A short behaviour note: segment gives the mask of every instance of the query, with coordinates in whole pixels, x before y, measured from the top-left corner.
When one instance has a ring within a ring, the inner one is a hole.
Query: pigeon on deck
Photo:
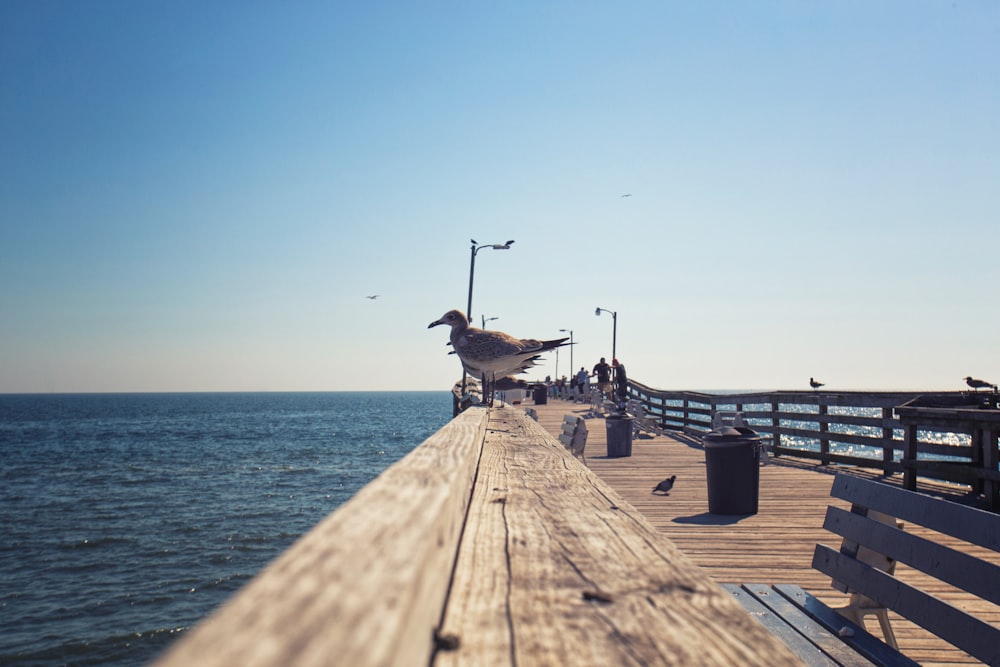
[[[983,380],[974,378],[970,376],[966,376],[964,379],[969,387],[974,389],[976,392],[980,388],[994,389],[992,390],[997,392],[997,385]]]
[[[569,337],[544,341],[533,339],[519,339],[498,330],[487,330],[471,327],[465,314],[458,310],[450,310],[438,320],[429,324],[428,329],[440,325],[451,326],[450,343],[468,373],[479,377],[483,384],[483,395],[488,405],[492,405],[495,379],[522,372],[534,364],[539,358],[539,353],[562,346]]]
[[[824,383],[819,382],[814,379],[815,378],[810,377],[810,381],[809,382],[811,387],[815,390],[816,390],[821,387],[824,386]]]
[[[652,493],[663,492],[661,493],[668,494],[672,489],[677,475],[672,475],[672,476],[660,482],[653,488]]]

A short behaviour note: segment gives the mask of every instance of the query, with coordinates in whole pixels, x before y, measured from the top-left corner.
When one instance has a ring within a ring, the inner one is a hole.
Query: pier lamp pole
[[[571,374],[576,372],[575,367],[573,360],[573,330],[561,329],[560,328],[559,332],[568,332],[570,335],[570,347],[571,357],[570,361],[571,367]],[[571,377],[572,380],[572,374]]]
[[[486,324],[487,322],[499,319],[498,317],[494,317],[486,318],[483,314],[482,319],[482,328],[486,330]]]
[[[479,251],[485,248],[491,248],[495,250],[508,250],[515,240],[509,240],[503,244],[479,244],[475,239],[471,239],[471,256],[468,295],[467,308],[466,315],[470,323],[473,321],[471,311],[474,279],[475,259]],[[463,365],[462,388],[463,395],[466,390],[466,384],[467,372]],[[481,387],[482,392],[485,387]]]
[[[503,244],[479,244],[472,238],[469,284],[467,307],[466,315],[470,322],[472,321],[472,314],[471,310],[472,304],[475,262],[477,253],[484,248],[491,248],[497,250],[508,250],[515,240],[510,240]]]
[[[617,312],[605,309],[598,307],[595,311],[595,315],[600,317],[601,311],[606,312],[611,314],[613,319],[613,344],[612,357],[616,359],[616,341],[617,319]]]

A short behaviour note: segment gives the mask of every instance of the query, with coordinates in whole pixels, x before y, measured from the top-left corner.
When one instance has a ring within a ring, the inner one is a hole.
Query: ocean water
[[[231,595],[314,525],[451,419],[451,400],[449,392],[349,392],[331,393],[0,395],[0,665],[52,667],[59,665],[140,665],[148,662]]]

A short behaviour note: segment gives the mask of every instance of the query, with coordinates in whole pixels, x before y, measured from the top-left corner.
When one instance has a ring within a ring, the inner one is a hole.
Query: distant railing
[[[996,408],[996,398],[984,393],[962,392],[856,392],[782,391],[727,394],[713,394],[689,391],[661,391],[630,380],[629,396],[642,402],[648,416],[657,419],[663,427],[699,437],[709,431],[716,412],[740,412],[749,426],[770,441],[771,453],[818,460],[825,464],[834,463],[880,469],[886,474],[901,473],[917,464],[921,476],[958,481],[931,463],[943,460],[980,466],[982,442],[973,442],[973,433],[957,428],[935,428],[931,425],[914,431],[917,462],[904,461],[908,446],[906,430],[895,413],[895,408],[918,398],[987,403],[991,400]]]

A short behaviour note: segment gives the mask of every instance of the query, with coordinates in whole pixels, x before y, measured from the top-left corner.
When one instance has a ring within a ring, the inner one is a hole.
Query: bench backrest
[[[1000,629],[866,562],[850,552],[852,543],[909,566],[994,604],[1000,604],[1000,566],[990,553],[993,563],[878,520],[874,512],[896,517],[907,524],[924,527],[1000,554],[1000,515],[882,483],[848,475],[837,475],[830,495],[854,504],[855,512],[832,506],[828,508],[824,528],[845,538],[845,547],[840,551],[821,544],[816,546],[812,566],[837,581],[887,607],[988,664],[1000,664]],[[874,511],[871,517],[865,515],[865,509]]]
[[[578,416],[572,415],[565,415],[563,421],[561,433],[558,439],[575,457],[584,459],[584,451],[588,431],[584,420]]]

